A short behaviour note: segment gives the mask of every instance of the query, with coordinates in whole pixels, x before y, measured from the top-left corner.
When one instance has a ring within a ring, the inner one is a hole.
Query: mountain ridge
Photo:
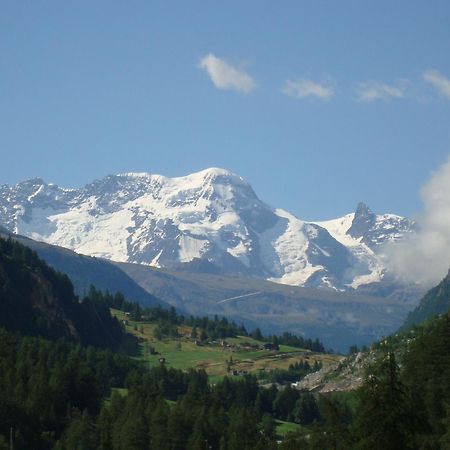
[[[346,232],[337,230],[336,221],[349,219],[352,215],[330,221],[318,222],[304,221],[281,209],[273,208],[259,199],[250,185],[241,177],[225,169],[211,168],[182,177],[171,178],[144,172],[110,175],[95,181],[79,189],[65,189],[37,178],[20,183],[12,187],[6,185],[0,186],[0,223],[10,230],[34,239],[69,248],[79,253],[119,261],[171,268],[200,259],[211,263],[222,272],[266,279],[284,284],[328,288],[338,290],[350,290],[382,280],[386,270],[379,251],[385,243],[401,239],[403,235],[414,231],[414,223],[402,217],[393,215],[375,215],[363,204],[359,205]]]

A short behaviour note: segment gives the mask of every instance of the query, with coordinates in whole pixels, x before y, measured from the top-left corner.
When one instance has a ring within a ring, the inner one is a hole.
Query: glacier
[[[355,212],[333,220],[312,222],[299,219],[289,212],[270,206],[259,199],[249,184],[242,177],[224,169],[210,168],[186,176],[173,178],[147,173],[127,173],[106,176],[79,189],[62,188],[39,178],[25,181],[13,186],[4,185],[0,187],[0,224],[13,232],[41,241],[71,249],[78,253],[121,262],[131,262],[163,268],[183,268],[187,270],[199,270],[198,260],[208,263],[220,273],[248,276],[290,285],[325,288],[344,291],[379,282],[386,276],[386,267],[383,261],[383,245],[400,240],[406,235],[415,232],[415,223],[407,218],[392,214],[375,215],[363,202],[358,205]]]

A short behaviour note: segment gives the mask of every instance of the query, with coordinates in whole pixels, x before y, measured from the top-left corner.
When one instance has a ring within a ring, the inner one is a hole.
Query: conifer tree
[[[358,442],[357,447],[362,449],[385,450],[393,450],[413,448],[414,428],[413,418],[414,414],[411,408],[406,387],[400,380],[398,366],[396,362],[394,353],[390,352],[372,367],[367,375],[365,383],[360,392],[360,402],[361,406],[356,415],[357,419],[355,425]]]

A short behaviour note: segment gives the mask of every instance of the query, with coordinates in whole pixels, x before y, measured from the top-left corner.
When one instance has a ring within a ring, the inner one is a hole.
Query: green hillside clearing
[[[177,328],[179,337],[173,338],[164,337],[160,340],[154,337],[154,333],[157,323],[141,322],[136,322],[127,318],[124,312],[112,309],[112,314],[125,324],[126,331],[136,337],[139,342],[139,354],[138,358],[148,362],[150,367],[158,365],[163,358],[165,366],[183,370],[191,368],[204,369],[210,377],[212,382],[228,374],[238,376],[247,373],[256,374],[262,381],[264,372],[268,372],[275,369],[286,369],[292,364],[303,361],[308,361],[312,366],[317,360],[325,367],[339,360],[339,356],[312,352],[307,350],[281,345],[279,350],[267,350],[262,348],[265,342],[258,341],[246,336],[242,336],[201,343],[191,337],[192,327],[182,325]]]

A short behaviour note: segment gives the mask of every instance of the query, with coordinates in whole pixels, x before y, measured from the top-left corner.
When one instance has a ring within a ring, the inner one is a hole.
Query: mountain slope
[[[116,264],[142,287],[157,297],[190,314],[199,315],[203,314],[225,316],[245,325],[250,329],[259,327],[266,333],[280,333],[287,331],[306,336],[317,336],[329,348],[345,352],[353,344],[362,345],[370,343],[396,330],[410,309],[409,305],[395,300],[380,298],[353,292],[338,292],[331,290],[289,286],[255,278],[233,277],[220,274],[183,272],[166,269],[158,269],[138,264],[118,263]]]
[[[327,230],[331,236],[347,248],[361,266],[369,268],[367,273],[355,278],[350,286],[354,288],[380,281],[385,276],[385,266],[383,260],[383,245],[401,240],[407,234],[415,232],[416,224],[408,219],[392,214],[377,215],[370,210],[367,205],[361,202],[357,206],[355,213],[349,214],[340,218],[316,223]]]
[[[36,256],[35,252],[13,240],[0,239],[0,327],[4,327],[8,330],[29,335],[37,335],[53,339],[64,337],[81,343],[105,347],[116,347],[121,343],[122,333],[120,325],[110,314],[108,310],[87,300],[79,302],[73,291],[73,287],[68,277],[52,269]]]
[[[379,381],[374,376],[377,367],[393,355],[398,365],[397,372],[400,376],[400,383],[403,401],[409,402],[417,416],[415,420],[410,419],[410,423],[417,424],[417,433],[443,435],[449,432],[447,406],[450,399],[450,353],[448,349],[450,345],[450,313],[446,312],[414,327],[400,331],[373,344],[370,348],[354,353],[337,363],[305,377],[296,384],[297,389],[329,394],[338,391],[349,391],[359,389],[364,385],[373,395]],[[448,448],[444,439],[429,440],[430,436],[411,448],[423,448],[419,443],[425,442],[428,448]],[[377,405],[385,413],[387,396],[383,396]],[[386,371],[386,380],[392,380],[392,371]]]
[[[90,285],[94,285],[98,290],[113,292],[121,292],[128,298],[138,302],[144,306],[168,306],[166,303],[160,300],[142,288],[133,280],[116,266],[108,261],[97,258],[81,255],[67,249],[37,241],[18,235],[9,232],[0,228],[0,237],[8,238],[9,237],[30,248],[36,252],[40,258],[53,268],[68,275],[74,286],[75,291],[78,295],[82,296],[89,291]]]
[[[251,329],[260,327],[268,333],[289,331],[310,336],[318,336],[329,347],[345,352],[351,344],[361,345],[374,341],[398,328],[409,310],[408,304],[395,300],[378,298],[360,293],[345,293],[321,289],[294,287],[248,277],[226,276],[215,271],[216,267],[206,267],[205,261],[197,260],[187,267],[183,265],[176,270],[160,269],[138,264],[116,263],[76,254],[72,251],[12,234],[11,237],[35,250],[49,265],[66,274],[75,281],[78,294],[82,295],[88,291],[91,283],[103,291],[120,292],[144,306],[154,306],[159,304],[166,308],[170,304],[187,313],[197,315],[223,315],[244,323]],[[202,273],[193,273],[179,268],[190,270],[197,265],[202,266]]]
[[[419,324],[434,316],[447,313],[450,311],[450,269],[449,272],[445,278],[436,286],[427,292],[425,296],[420,301],[419,305],[414,310],[410,312],[405,322],[402,327],[402,329],[407,329],[414,325]]]
[[[0,222],[10,230],[38,240],[69,248],[79,253],[120,261],[170,268],[178,267],[182,264],[191,265],[198,259],[207,262],[218,272],[256,277],[292,285],[333,288],[339,290],[347,290],[380,280],[384,274],[384,266],[377,253],[382,243],[401,236],[413,230],[413,224],[405,219],[393,215],[376,216],[361,204],[354,215],[337,220],[344,220],[340,227],[328,222],[305,222],[283,210],[272,208],[258,198],[249,184],[239,176],[222,169],[211,168],[185,177],[171,178],[145,173],[132,173],[108,176],[77,190],[61,188],[38,179],[30,180],[11,187],[5,185],[0,188]]]

